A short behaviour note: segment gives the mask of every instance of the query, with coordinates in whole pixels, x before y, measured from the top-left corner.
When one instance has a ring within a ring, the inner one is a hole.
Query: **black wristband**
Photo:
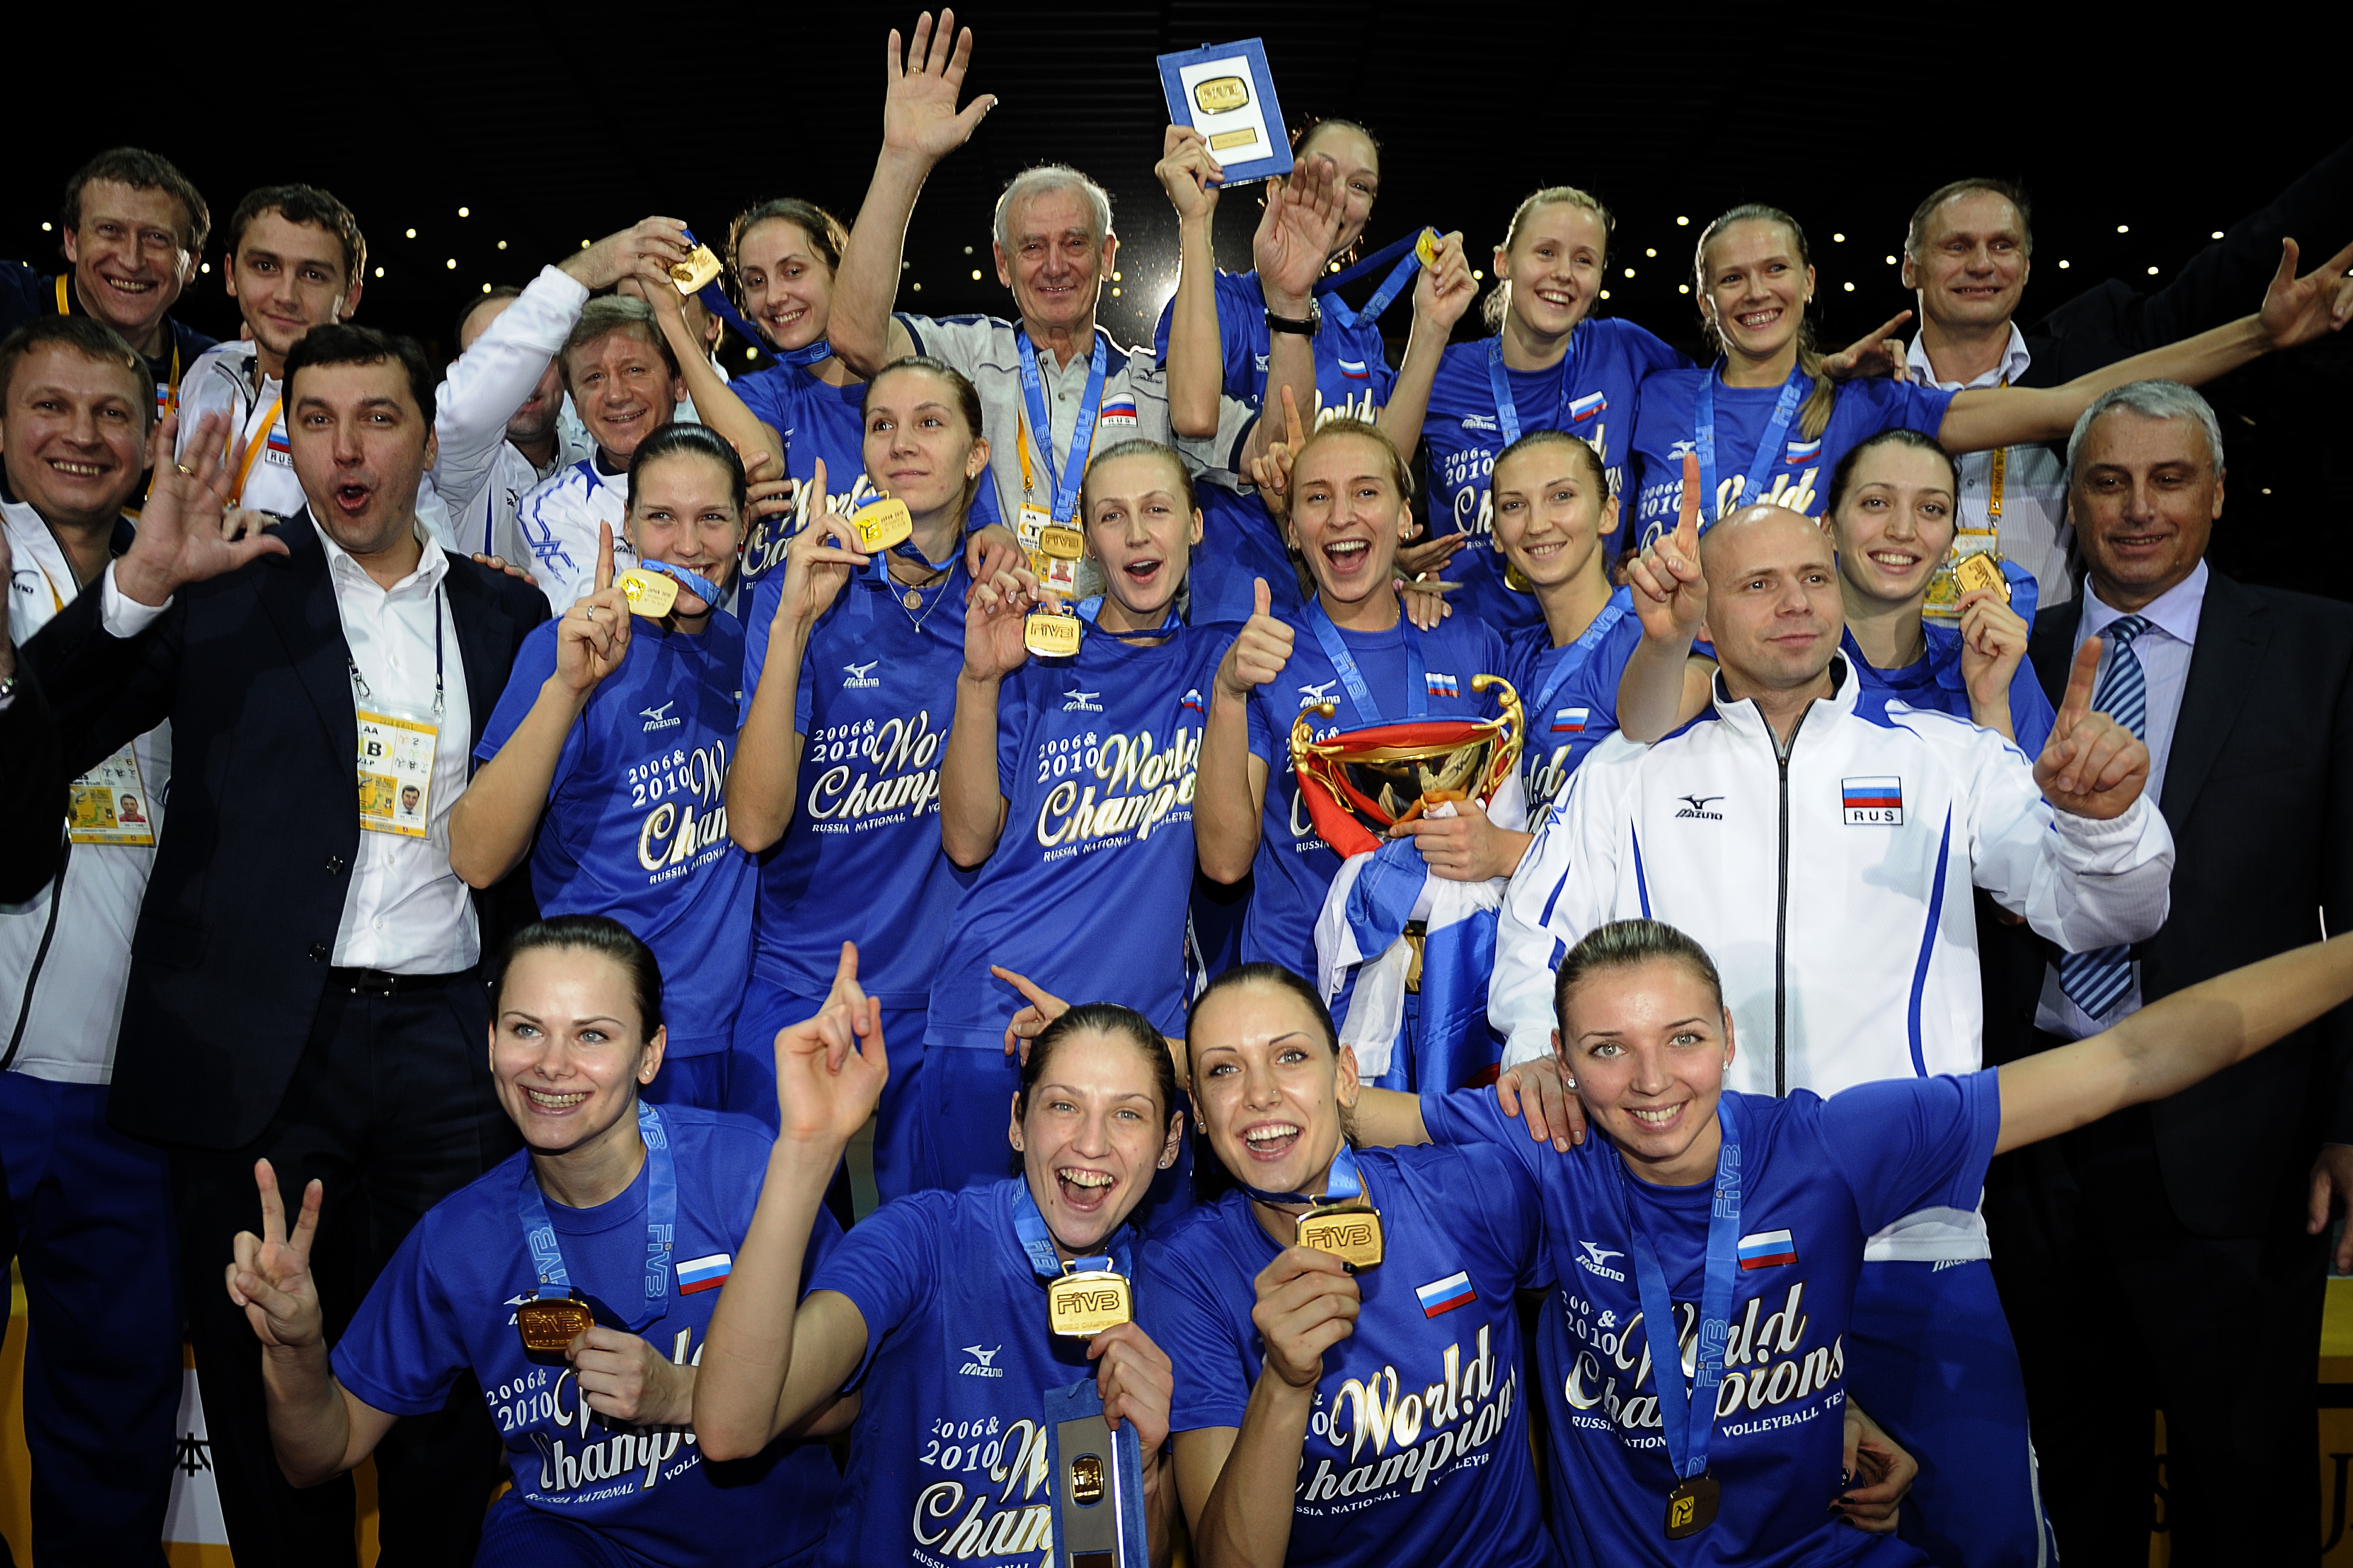
[[[1291,318],[1279,315],[1269,309],[1265,313],[1266,325],[1271,332],[1286,333],[1313,337],[1320,325],[1320,306],[1311,300],[1309,314],[1303,318]]]

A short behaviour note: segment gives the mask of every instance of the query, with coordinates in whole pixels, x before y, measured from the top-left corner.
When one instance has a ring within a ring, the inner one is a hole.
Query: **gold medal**
[[[1060,657],[1073,655],[1079,650],[1082,637],[1081,623],[1076,616],[1046,610],[1029,613],[1025,621],[1024,644],[1029,652],[1039,657]]]
[[[1996,556],[1987,552],[1974,552],[1960,557],[1953,565],[1953,574],[1960,594],[1965,594],[1981,588],[1997,590],[2007,603],[2010,595],[2010,585]]]
[[[850,520],[857,537],[858,549],[869,553],[893,548],[912,536],[912,514],[906,503],[899,500],[884,498],[861,508]]]
[[[1383,1234],[1379,1213],[1358,1199],[1345,1203],[1319,1206],[1300,1216],[1297,1223],[1297,1245],[1332,1254],[1357,1271],[1379,1266],[1384,1257]]]
[[[587,1302],[575,1294],[562,1298],[528,1300],[516,1306],[515,1322],[525,1352],[537,1354],[562,1353],[573,1340],[594,1324],[593,1313]]]
[[[1134,1319],[1131,1285],[1126,1278],[1110,1268],[1080,1272],[1068,1272],[1047,1284],[1050,1330],[1057,1335],[1085,1338]]]
[[[681,296],[692,295],[716,279],[723,271],[722,264],[707,246],[697,243],[685,259],[670,266],[670,273]]]
[[[1048,558],[1077,561],[1084,554],[1084,537],[1077,531],[1071,528],[1049,525],[1041,530],[1038,548]]]
[[[1425,227],[1415,242],[1414,254],[1424,268],[1433,267],[1437,258],[1438,235],[1434,228]]]
[[[1682,1481],[1669,1495],[1663,1531],[1669,1540],[1681,1540],[1702,1531],[1714,1522],[1720,1507],[1720,1487],[1712,1475],[1705,1474]]]
[[[1517,566],[1507,563],[1505,579],[1506,587],[1514,592],[1525,594],[1533,592],[1534,584],[1520,570]]]
[[[630,567],[620,574],[618,583],[634,614],[657,619],[670,613],[677,599],[679,587],[675,580],[663,574],[640,567]]]

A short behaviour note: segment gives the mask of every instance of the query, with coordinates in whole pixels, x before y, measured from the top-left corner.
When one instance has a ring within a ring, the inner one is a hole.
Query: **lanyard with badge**
[[[1804,392],[1806,380],[1802,371],[1793,370],[1782,387],[1772,416],[1763,434],[1737,500],[1742,504],[1754,504],[1765,492],[1765,480],[1782,451],[1785,438]],[[1717,501],[1715,393],[1720,367],[1712,367],[1705,373],[1697,395],[1694,418],[1694,450],[1700,469],[1702,489],[1700,511],[1703,526],[1717,520],[1722,512]]]
[[[1438,236],[1434,228],[1427,226],[1395,241],[1337,273],[1328,273],[1313,287],[1313,294],[1320,300],[1323,311],[1345,330],[1372,326],[1420,269],[1435,262]],[[1338,296],[1336,291],[1394,260],[1398,262],[1360,310],[1352,310]]]
[[[1095,336],[1089,374],[1065,463],[1057,467],[1051,448],[1051,424],[1036,352],[1024,329],[1015,334],[1027,416],[1017,412],[1017,448],[1024,489],[1017,536],[1029,555],[1032,570],[1044,586],[1065,595],[1076,589],[1076,563],[1083,549],[1083,537],[1074,525],[1107,372],[1106,339],[1099,330]],[[1025,621],[1025,646],[1033,654],[1050,658],[1076,654],[1082,636],[1076,618],[1047,609],[1030,614]],[[1039,508],[1030,455],[1033,446],[1051,498],[1050,508]]]
[[[166,330],[172,342],[168,380],[157,395],[157,416],[159,421],[166,414],[175,411],[178,407],[177,390],[181,380],[182,367],[181,353],[176,334]],[[62,317],[71,315],[69,275],[60,274],[55,279],[56,313]]]
[[[1664,1534],[1676,1541],[1705,1530],[1718,1515],[1721,1486],[1709,1472],[1708,1458],[1728,1339],[1742,1206],[1742,1164],[1737,1109],[1726,1094],[1716,1102],[1721,1143],[1710,1216],[1693,1373],[1688,1390],[1668,1384],[1681,1384],[1682,1354],[1674,1327],[1672,1302],[1657,1252],[1640,1222],[1623,1160],[1618,1161],[1620,1210],[1627,1226],[1664,1440],[1678,1480],[1667,1498]]]
[[[1622,588],[1615,590],[1607,604],[1583,633],[1560,652],[1552,671],[1525,711],[1541,719],[1553,714],[1552,700],[1572,674],[1586,667],[1599,645],[1632,608],[1629,590]]]
[[[155,842],[153,815],[154,802],[144,785],[133,742],[128,742],[69,783],[67,829],[71,843],[152,848]],[[51,595],[54,614],[64,610],[64,601],[49,574],[37,562],[34,563]]]
[[[375,702],[367,681],[346,649],[347,668],[356,699],[358,796],[361,825],[364,830],[421,838],[428,832],[433,767],[445,701],[441,589],[437,585],[434,597],[435,690],[430,716]]]
[[[1383,715],[1350,649],[1317,600],[1308,602],[1304,617],[1365,725],[1383,723]],[[1407,668],[1406,718],[1415,720],[1426,718],[1428,704],[1428,680],[1418,626],[1401,614],[1399,624],[1404,639]]]
[[[539,1289],[516,1307],[515,1322],[525,1352],[533,1355],[561,1354],[573,1339],[594,1324],[597,1303],[573,1284],[534,1173],[526,1160],[517,1193],[518,1215]],[[638,1130],[646,1150],[648,1185],[642,1314],[621,1325],[636,1333],[666,1315],[677,1204],[672,1154],[659,1113],[652,1104],[640,1100],[638,1107]]]
[[[239,504],[248,478],[275,429],[282,406],[282,395],[273,399],[257,425],[252,426],[240,456],[233,443],[226,455],[234,464],[236,477],[227,499],[231,507]]]
[[[1309,1205],[1308,1212],[1298,1216],[1296,1245],[1336,1256],[1353,1273],[1379,1266],[1384,1258],[1384,1236],[1381,1215],[1367,1198],[1353,1147],[1343,1142],[1330,1166],[1323,1194],[1273,1193],[1243,1184],[1246,1191],[1258,1201],[1275,1205]]]

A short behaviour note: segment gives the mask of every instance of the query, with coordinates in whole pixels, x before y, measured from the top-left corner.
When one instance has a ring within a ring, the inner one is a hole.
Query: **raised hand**
[[[1290,317],[1303,315],[1309,308],[1314,285],[1336,245],[1345,218],[1344,201],[1335,163],[1327,155],[1314,154],[1296,163],[1288,178],[1267,181],[1266,204],[1253,240],[1253,258],[1270,311]]]
[[[685,237],[686,226],[679,219],[651,216],[565,258],[556,266],[592,291],[612,287],[628,279],[659,285],[673,297],[677,296],[669,269],[675,263],[685,260],[691,249]]]
[[[849,520],[827,509],[792,538],[786,548],[784,578],[772,624],[772,635],[789,629],[807,630],[836,601],[853,574],[870,564],[871,556],[858,550],[855,527]],[[818,459],[810,484],[814,498],[826,496],[826,464]]]
[[[1962,675],[1975,714],[2007,713],[2010,683],[2028,649],[2031,629],[1999,590],[1980,587],[1965,594],[1959,602]]]
[[[1155,174],[1181,221],[1205,219],[1214,213],[1222,179],[1222,164],[1210,153],[1205,138],[1191,126],[1170,124],[1165,131],[1163,157],[1155,166]]]
[[[745,514],[745,531],[748,536],[763,520],[789,520],[796,510],[799,489],[798,482],[787,476],[767,479],[754,479],[748,484]]]
[[[1647,638],[1689,643],[1702,633],[1707,610],[1707,584],[1701,567],[1698,545],[1701,479],[1696,455],[1686,454],[1683,459],[1683,495],[1677,528],[1627,561],[1627,575],[1632,601]]]
[[[1051,607],[1054,602],[1026,566],[1015,566],[976,584],[965,610],[964,677],[977,680],[999,680],[1027,662],[1028,651],[1024,639],[1025,616],[1033,609]]]
[[[1914,314],[1907,309],[1836,354],[1825,356],[1821,363],[1823,374],[1834,381],[1885,375],[1898,381],[1910,380],[1905,343],[1895,333]]]
[[[856,947],[845,942],[827,1005],[816,1016],[780,1030],[774,1042],[781,1120],[779,1139],[839,1150],[872,1114],[889,1074],[879,1000],[866,996],[858,984]]]
[[[585,1402],[593,1410],[610,1418],[635,1426],[684,1426],[691,1421],[694,1368],[674,1364],[644,1338],[617,1330],[594,1325],[569,1342],[565,1351]]]
[[[322,1318],[317,1289],[310,1269],[310,1258],[323,1197],[323,1184],[314,1178],[304,1190],[301,1212],[290,1235],[273,1167],[268,1160],[257,1161],[255,1175],[263,1215],[262,1235],[240,1231],[233,1239],[233,1261],[226,1268],[226,1282],[232,1302],[241,1308],[264,1346],[293,1350],[322,1342]]]
[[[153,606],[162,605],[181,587],[236,570],[264,554],[288,552],[287,544],[275,535],[248,530],[243,513],[233,530],[225,520],[229,483],[225,459],[226,417],[209,414],[199,423],[187,452],[194,464],[176,461],[174,455],[178,413],[168,412],[151,436],[146,459],[156,478],[143,508],[132,547],[115,564],[117,585],[132,601]]]
[[[955,107],[971,54],[972,35],[968,27],[956,34],[953,9],[943,9],[935,35],[931,12],[923,13],[902,54],[901,35],[894,27],[890,34],[886,58],[885,150],[934,163],[964,144],[997,100],[993,95],[981,95],[959,111]]]
[[[1216,672],[1217,694],[1238,701],[1246,700],[1252,689],[1278,679],[1293,653],[1296,633],[1291,626],[1272,615],[1271,592],[1263,577],[1254,579],[1254,611],[1222,658]]]
[[[2269,346],[2274,351],[2293,347],[2341,330],[2353,316],[2353,279],[2346,276],[2348,268],[2353,268],[2353,245],[2349,245],[2313,272],[2300,279],[2295,274],[2300,250],[2293,238],[2283,239],[2281,263],[2265,294],[2259,319]]]
[[[1352,1334],[1362,1305],[1359,1287],[1339,1258],[1330,1254],[1293,1245],[1282,1252],[1255,1277],[1256,1301],[1250,1316],[1265,1347],[1264,1368],[1295,1390],[1311,1390],[1321,1378],[1324,1352]]]
[[[630,641],[632,619],[627,594],[615,585],[614,546],[610,524],[600,523],[598,555],[592,590],[566,611],[558,626],[557,677],[571,691],[584,697],[621,666]]]
[[[2090,710],[2103,638],[2090,637],[2079,651],[2049,740],[2033,770],[2045,798],[2058,810],[2096,820],[2113,819],[2129,808],[2147,784],[2150,759],[2146,744],[2106,715]]]
[[[1458,231],[1442,236],[1437,243],[1435,260],[1422,268],[1414,284],[1413,308],[1417,320],[1426,320],[1433,328],[1449,331],[1459,321],[1478,292],[1465,253],[1462,235]]]
[[[1027,1066],[1030,1043],[1055,1019],[1069,1010],[1069,1003],[1047,991],[1025,976],[1002,966],[991,964],[991,974],[1015,987],[1025,997],[1027,1005],[1014,1015],[1005,1033],[1005,1050],[1008,1055],[1018,1054],[1019,1064]]]
[[[1575,1081],[1556,1057],[1545,1057],[1504,1070],[1497,1079],[1496,1090],[1499,1106],[1506,1116],[1525,1118],[1532,1140],[1550,1140],[1556,1151],[1565,1152],[1573,1144],[1582,1144],[1586,1135],[1586,1121]]]
[[[1293,458],[1304,442],[1305,434],[1292,387],[1285,382],[1281,392],[1286,431],[1285,439],[1270,444],[1264,453],[1250,459],[1252,481],[1288,543],[1296,544],[1290,538],[1290,510],[1289,481]]]

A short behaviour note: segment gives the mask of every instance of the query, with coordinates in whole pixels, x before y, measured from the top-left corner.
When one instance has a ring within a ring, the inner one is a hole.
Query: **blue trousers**
[[[877,1193],[883,1202],[919,1189],[962,1185],[940,1178],[914,1115],[924,1071],[926,1009],[884,1007],[881,1023],[889,1075],[878,1109],[873,1159]],[[739,1010],[733,1048],[729,1053],[730,1102],[723,1108],[757,1116],[773,1131],[779,1123],[773,1039],[780,1029],[817,1016],[825,999],[795,995],[754,979]]]
[[[175,1452],[175,1423],[183,1381],[174,1225],[166,1157],[107,1126],[107,1087],[52,1082],[8,1071],[0,1075],[0,1152],[15,1225],[0,1234],[0,1273],[11,1254],[18,1260],[30,1310],[22,1414],[31,1457],[32,1552],[43,1568],[164,1563],[160,1543]]]
[[[1940,1264],[1926,1261],[1865,1262],[1862,1268],[1849,1340],[1847,1385],[1862,1408],[1921,1464],[1920,1475],[1904,1505],[1898,1532],[1942,1568],[2038,1568],[2059,1561],[2043,1510],[2019,1361],[1988,1260]]]

